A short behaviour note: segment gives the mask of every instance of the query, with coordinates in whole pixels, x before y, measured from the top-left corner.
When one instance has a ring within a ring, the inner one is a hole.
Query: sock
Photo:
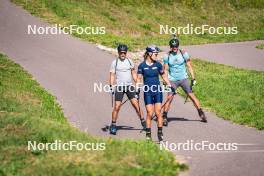
[[[151,128],[146,128],[146,133],[149,134],[151,133]]]
[[[112,125],[116,125],[116,121],[112,121],[111,123]]]
[[[162,133],[162,127],[158,127],[158,133]]]
[[[167,118],[167,114],[169,113],[164,111],[163,113],[163,117]]]

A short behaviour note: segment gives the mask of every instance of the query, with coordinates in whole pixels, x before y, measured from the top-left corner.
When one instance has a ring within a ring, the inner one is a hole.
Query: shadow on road
[[[136,128],[129,126],[124,126],[120,125],[122,126],[117,126],[117,130],[135,130],[142,131],[142,129]],[[102,131],[106,132],[109,131],[110,126],[109,125],[105,125],[102,129],[101,127]]]
[[[168,120],[169,122],[174,121],[191,121],[189,122],[194,121],[200,122],[202,120],[196,119],[198,120],[192,120],[182,117],[168,117]]]

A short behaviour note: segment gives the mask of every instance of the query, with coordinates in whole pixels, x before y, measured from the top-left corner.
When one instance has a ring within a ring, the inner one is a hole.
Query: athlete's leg
[[[110,127],[110,134],[114,134],[115,135],[117,131],[116,120],[117,122],[118,114],[119,112],[121,107],[121,103],[123,98],[124,93],[121,91],[116,91],[115,94],[115,103],[112,113],[112,121]]]
[[[192,101],[194,105],[197,109],[200,108],[200,104],[198,99],[196,97],[192,91],[190,84],[188,79],[185,79],[181,80],[180,86],[181,86],[185,93],[189,96]]]
[[[151,128],[151,120],[154,113],[154,108],[153,104],[149,104],[147,105],[146,106],[147,115],[146,118],[146,122],[147,128]]]
[[[167,113],[166,114],[166,116],[168,111],[169,111],[171,103],[172,103],[174,97],[172,92],[169,92],[167,95],[167,97],[165,101],[166,102],[164,106],[163,112]],[[180,82],[178,81],[170,81],[172,87],[176,90],[179,85]]]
[[[163,141],[163,134],[162,130],[163,124],[163,118],[161,112],[162,102],[163,96],[162,98],[162,93],[160,93],[156,95],[154,99],[154,103],[155,113],[157,117],[157,124],[158,130],[157,134],[159,142]]]
[[[147,104],[146,107],[147,114],[146,121],[146,138],[149,140],[151,140],[151,121],[153,120],[151,120],[154,113],[154,108],[153,104]]]
[[[110,134],[116,135],[117,129],[116,123],[118,115],[121,105],[121,101],[115,101],[115,105],[112,113],[112,121],[110,127]]]
[[[197,110],[199,115],[202,120],[200,121],[204,122],[208,122],[207,121],[206,117],[201,107],[200,106],[200,102],[199,101],[194,94],[195,93],[189,93],[188,95],[192,101]]]
[[[201,108],[200,107],[200,102],[199,101],[194,94],[195,93],[188,93],[188,95],[192,101],[194,105],[196,108],[197,109]]]
[[[163,134],[162,130],[163,124],[163,119],[161,113],[161,105],[162,107],[161,103],[155,103],[155,113],[157,117],[157,122],[158,130],[157,134],[159,142],[163,141]]]
[[[192,91],[188,80],[186,79],[182,82],[181,86],[183,89],[187,94],[190,98],[197,110],[199,115],[202,120],[202,122],[207,122],[206,117],[202,109],[201,108],[199,100],[197,98]]]
[[[141,122],[141,125],[144,131],[146,128],[146,122],[143,115],[143,112],[140,107],[138,95],[137,94],[134,86],[128,86],[127,90],[128,89],[126,92],[127,96],[129,99],[137,114]]]
[[[118,118],[118,114],[120,110],[121,106],[121,101],[115,101],[115,103],[112,113],[112,122],[116,122],[117,118]]]
[[[165,101],[166,102],[164,106],[164,110],[162,111],[167,112],[169,111],[169,110],[174,97],[173,94],[169,93],[168,94]]]
[[[163,119],[161,113],[161,105],[162,107],[161,103],[155,103],[154,108],[155,106],[155,114],[157,117],[157,125],[158,127],[162,127],[163,125]]]
[[[123,90],[122,90],[118,88],[117,88],[115,92],[115,103],[112,113],[112,121],[115,122],[116,122],[118,116],[119,110],[120,112],[121,105],[123,98],[124,94]]]
[[[168,120],[167,115],[169,110],[174,97],[174,94],[176,93],[169,92],[166,99],[163,110],[163,116],[162,114],[163,120],[163,126],[168,126]],[[179,84],[179,82],[177,81],[170,81],[171,84],[174,89],[176,90]]]
[[[136,98],[131,99],[130,101],[132,105],[136,111],[137,114],[140,119],[144,119],[143,114],[143,113],[140,107],[139,102]]]
[[[139,100],[136,98],[134,98],[130,100],[131,103],[136,111],[137,114],[140,120],[142,128],[144,129],[142,130],[146,130],[146,122],[143,115],[143,112],[140,107]]]
[[[135,110],[136,110],[136,112],[139,118],[142,120],[144,119],[143,114],[143,112],[141,110],[138,98],[137,97],[136,91],[134,87],[135,86],[128,86],[126,94]]]

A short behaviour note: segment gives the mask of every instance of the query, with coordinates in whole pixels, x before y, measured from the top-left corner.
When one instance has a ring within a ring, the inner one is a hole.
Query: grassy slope
[[[182,44],[197,44],[215,42],[223,42],[264,39],[264,0],[242,0],[238,1],[232,0],[224,0],[220,1],[214,0],[183,0],[176,2],[171,0],[151,1],[136,0],[136,1],[109,0],[105,1],[93,0],[86,1],[68,0],[11,0],[20,5],[21,5],[31,13],[44,19],[51,23],[61,24],[65,26],[72,24],[76,24],[80,26],[105,26],[107,35],[74,35],[83,39],[109,46],[114,47],[119,43],[126,43],[133,49],[142,48],[151,43],[162,45],[167,45],[170,35],[159,35],[159,24],[174,26],[185,26],[189,23],[198,26],[205,24],[213,26],[238,26],[239,35],[211,35],[207,34],[201,35],[184,35],[180,36]]]
[[[198,83],[194,88],[195,92],[199,98],[203,106],[208,108],[211,111],[216,112],[217,115],[237,123],[255,127],[258,129],[263,130],[264,128],[264,109],[263,107],[264,101],[263,97],[264,93],[263,84],[264,86],[264,72],[252,71],[234,68],[234,67],[217,64],[195,59],[193,61],[197,79]]]
[[[7,57],[0,54],[0,162],[0,175],[98,175],[174,175],[178,173],[181,168],[185,168],[187,166],[176,164],[174,157],[171,153],[164,151],[160,151],[156,145],[143,141],[119,141],[110,139],[104,140],[94,138],[74,128],[69,125],[60,108],[53,97],[42,88],[39,85],[35,80],[18,65],[9,60]],[[54,141],[55,140],[61,140],[67,142],[72,140],[84,143],[89,142],[106,142],[106,151],[37,151],[35,152],[27,150],[27,141],[35,141],[45,143]]]

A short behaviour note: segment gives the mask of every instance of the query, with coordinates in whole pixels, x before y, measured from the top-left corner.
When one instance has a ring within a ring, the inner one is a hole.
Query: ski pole
[[[126,103],[129,99],[128,98],[123,102],[122,102],[121,106]]]
[[[112,106],[113,108],[114,101],[113,94],[111,92],[111,98]]]
[[[126,103],[129,99],[128,97],[124,102],[122,102],[121,106]],[[137,95],[137,98],[139,102],[139,95]]]

